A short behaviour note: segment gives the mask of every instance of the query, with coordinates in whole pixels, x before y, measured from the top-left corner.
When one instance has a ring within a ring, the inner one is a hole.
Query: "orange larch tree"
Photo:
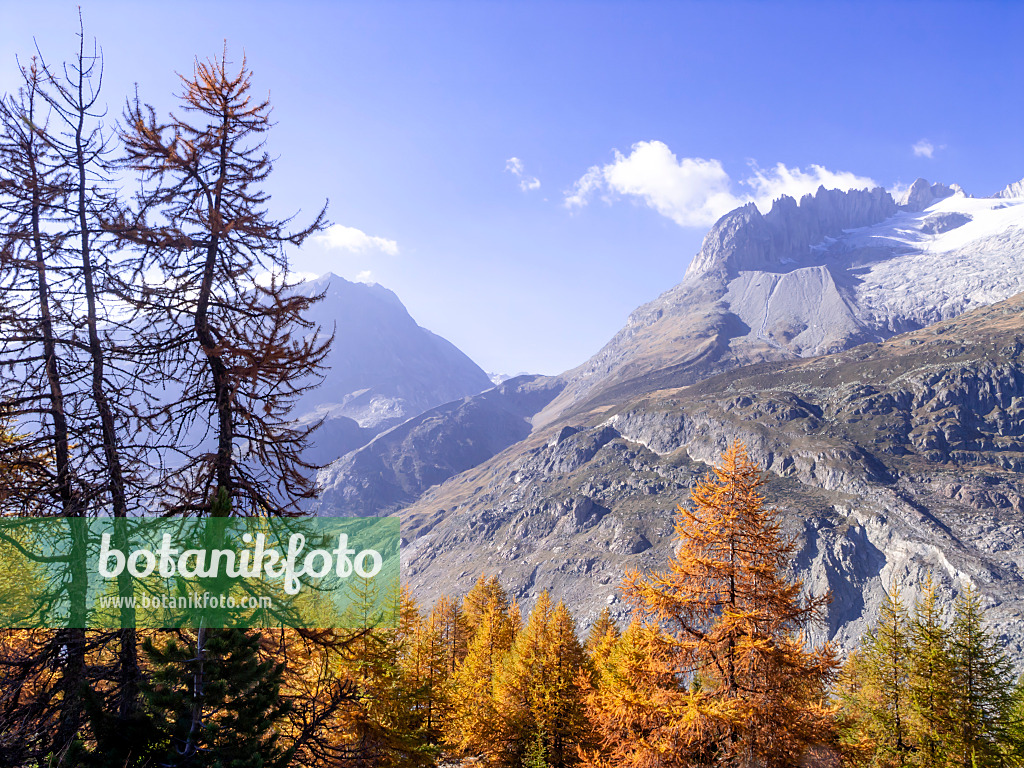
[[[829,596],[801,597],[802,583],[785,578],[795,543],[782,535],[776,510],[767,508],[759,491],[766,481],[740,442],[728,447],[718,467],[692,491],[692,508],[679,507],[676,525],[677,551],[664,571],[645,575],[633,570],[624,577],[623,591],[634,612],[634,622],[609,657],[598,684],[589,694],[590,712],[604,749],[587,756],[591,765],[639,766],[747,765],[793,766],[809,753],[834,744],[834,712],[825,695],[838,666],[830,644],[812,650],[804,630],[822,619]]]

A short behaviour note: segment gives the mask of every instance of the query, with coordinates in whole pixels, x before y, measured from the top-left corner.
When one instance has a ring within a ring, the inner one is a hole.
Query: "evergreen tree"
[[[908,691],[910,698],[910,723],[917,746],[913,762],[922,768],[939,768],[947,763],[947,743],[951,724],[949,710],[952,691],[949,639],[948,632],[939,609],[935,585],[929,573],[924,583],[921,598],[915,602],[914,614],[909,627]]]
[[[160,648],[149,638],[142,645],[152,667],[151,677],[144,687],[146,703],[152,714],[153,741],[143,747],[154,765],[188,768],[283,768],[290,763],[290,751],[281,742],[277,727],[289,707],[279,699],[282,665],[261,658],[259,633],[238,629],[223,629],[197,634],[193,637],[169,638]],[[110,767],[126,763],[109,760]]]
[[[1013,751],[1010,742],[1013,703],[1011,677],[1012,665],[1000,646],[997,638],[984,628],[980,597],[975,587],[967,586],[959,595],[955,604],[955,617],[950,632],[950,643],[952,674],[952,693],[949,711],[952,732],[951,764],[966,768],[984,768],[1003,765],[1008,754]]]
[[[402,587],[388,601],[383,611],[378,606],[376,588],[370,580],[356,579],[353,583],[353,602],[350,608],[350,635],[344,643],[343,660],[339,673],[352,684],[354,704],[350,714],[347,755],[357,764],[388,766],[430,764],[437,751],[425,726],[424,712],[427,689],[424,683],[424,668],[415,643],[418,626],[423,622],[419,610],[407,587]],[[389,628],[394,618],[398,628]]]
[[[1007,731],[1007,763],[1013,765],[1024,765],[1024,673],[1018,679],[1013,689],[1012,696],[1012,703],[1010,711],[1010,720]]]
[[[844,673],[846,684],[843,696],[849,716],[849,727],[846,736],[847,743],[856,744],[874,766],[905,766],[916,748],[911,735],[911,699],[909,683],[909,617],[898,587],[894,586],[886,593],[877,626],[870,629],[863,641],[860,652],[851,656]]]

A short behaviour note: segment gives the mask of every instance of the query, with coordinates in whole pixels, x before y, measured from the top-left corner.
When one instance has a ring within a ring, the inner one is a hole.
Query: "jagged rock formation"
[[[935,326],[829,356],[750,366],[730,371],[685,388],[659,391],[612,407],[599,407],[570,425],[550,425],[512,449],[428,492],[402,512],[407,571],[412,587],[424,599],[468,588],[481,571],[498,574],[525,606],[545,587],[575,606],[585,624],[606,604],[625,616],[615,588],[626,567],[659,567],[671,552],[673,506],[687,500],[690,487],[733,438],[745,440],[752,456],[772,473],[768,499],[784,510],[787,529],[800,540],[793,574],[804,578],[808,589],[833,592],[827,635],[851,646],[875,617],[884,589],[892,583],[910,584],[931,571],[949,595],[970,581],[983,591],[993,624],[1014,656],[1024,659],[1024,480],[1024,295]]]
[[[890,217],[898,211],[892,196],[883,189],[841,191],[819,188],[815,195],[804,195],[798,204],[791,196],[781,196],[766,215],[762,215],[754,204],[750,203],[723,216],[706,236],[700,253],[694,258],[686,272],[686,278],[693,280],[713,274],[733,279],[740,271],[786,271],[814,245],[823,242],[827,237],[839,237],[844,230],[871,225]]]
[[[919,212],[929,207],[936,202],[954,194],[955,190],[940,183],[931,184],[923,178],[917,178],[900,202],[900,207],[908,211]]]
[[[1010,184],[1002,190],[996,193],[993,197],[999,199],[1003,199],[1024,198],[1024,179]]]
[[[672,510],[731,439],[741,438],[771,475],[768,496],[786,510],[786,524],[801,546],[793,568],[810,589],[834,593],[827,634],[850,646],[875,617],[885,586],[910,583],[932,570],[950,595],[969,580],[981,588],[1009,651],[1024,660],[1024,558],[1019,541],[1024,532],[1024,432],[1023,299],[990,306],[1024,291],[1024,198],[1015,194],[974,200],[958,188],[919,182],[898,205],[886,191],[819,192],[798,202],[783,197],[764,216],[750,205],[726,215],[712,229],[683,282],[634,312],[625,327],[587,363],[556,378],[509,382],[528,394],[500,389],[445,405],[391,430],[324,471],[324,512],[360,515],[402,508],[405,570],[420,599],[467,589],[482,571],[497,573],[528,610],[537,591],[547,587],[576,609],[584,625],[606,604],[625,616],[615,587],[627,567],[654,568],[663,565],[672,545]]]

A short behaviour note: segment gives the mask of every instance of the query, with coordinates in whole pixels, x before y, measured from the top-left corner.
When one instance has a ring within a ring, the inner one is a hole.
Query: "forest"
[[[893,584],[879,622],[847,658],[820,637],[829,595],[810,595],[788,574],[794,545],[760,490],[766,481],[741,444],[733,443],[688,500],[666,499],[666,515],[675,510],[677,548],[662,572],[626,572],[620,586],[632,620],[620,627],[606,609],[582,637],[571,607],[542,591],[526,616],[495,575],[481,574],[473,590],[420,607],[407,587],[381,599],[366,582],[347,628],[250,630],[233,628],[136,629],[131,607],[122,608],[122,629],[0,629],[0,764],[7,766],[164,766],[226,768],[482,765],[514,768],[833,765],[992,768],[1024,764],[1024,690],[998,640],[986,629],[980,596],[966,583],[950,607],[929,580],[909,605]],[[232,63],[226,50],[182,77],[177,112],[165,118],[136,95],[112,121],[101,98],[103,57],[82,33],[76,56],[53,67],[41,55],[21,65],[22,88],[0,101],[0,514],[6,517],[302,516],[315,493],[315,467],[302,457],[314,431],[289,421],[291,403],[319,381],[332,334],[309,323],[304,314],[319,298],[295,292],[286,252],[328,225],[326,207],[305,224],[272,218],[266,184],[273,167],[264,143],[271,126],[269,101],[256,95],[248,62]]]

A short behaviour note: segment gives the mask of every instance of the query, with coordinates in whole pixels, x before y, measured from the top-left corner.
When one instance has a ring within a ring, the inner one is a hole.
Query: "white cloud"
[[[589,201],[589,197],[595,192],[601,189],[603,185],[603,169],[599,166],[592,166],[580,179],[575,182],[572,193],[566,193],[564,203],[566,207],[584,207]]]
[[[525,192],[540,189],[541,183],[538,178],[524,175],[524,166],[521,160],[516,157],[510,157],[506,162],[505,171],[511,173],[519,179],[519,186],[521,190]]]
[[[912,150],[915,156],[920,157],[933,158],[936,148],[930,140],[923,138],[917,142],[912,146]]]
[[[820,185],[830,189],[844,190],[870,188],[878,185],[869,177],[861,177],[849,172],[833,172],[820,165],[812,164],[807,171],[796,168],[789,169],[782,163],[778,163],[771,169],[765,172],[753,165],[754,176],[739,182],[750,187],[754,190],[754,201],[762,211],[768,210],[774,200],[783,195],[788,195],[798,200],[805,194],[814,193]]]
[[[630,156],[625,156],[616,151],[615,162],[603,168],[603,176],[608,189],[615,193],[640,197],[652,208],[682,226],[699,226],[714,220],[737,205],[736,199],[729,192],[729,178],[719,161],[699,158],[685,158],[678,160],[668,147],[660,141],[634,143]]]
[[[910,187],[910,185],[897,181],[892,186],[887,188],[887,190],[893,199],[899,204],[905,199]]]
[[[357,228],[336,224],[331,226],[322,233],[314,236],[312,241],[330,249],[343,250],[355,253],[362,253],[375,251],[393,256],[399,253],[399,246],[394,240],[368,235]]]
[[[737,182],[751,189],[752,194],[735,194],[733,182],[718,159],[678,158],[662,141],[644,141],[633,144],[629,156],[615,150],[615,161],[603,166],[592,166],[565,195],[564,204],[569,208],[585,206],[594,194],[633,196],[683,227],[709,226],[725,213],[752,201],[764,212],[769,210],[774,200],[784,194],[799,198],[823,185],[827,188],[849,189],[877,186],[873,180],[846,172],[833,172],[819,165],[812,165],[806,170],[790,168],[780,163],[765,171],[754,165],[751,177]]]
[[[375,282],[374,279],[373,274],[371,270],[363,270],[358,273],[354,278],[355,282],[366,283],[371,283]]]

